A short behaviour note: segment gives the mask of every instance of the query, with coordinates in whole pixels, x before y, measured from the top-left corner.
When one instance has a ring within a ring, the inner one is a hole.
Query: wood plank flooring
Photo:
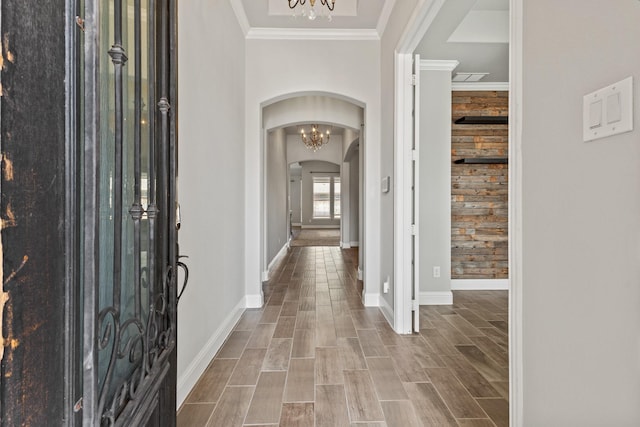
[[[378,308],[365,308],[361,302],[362,283],[356,280],[357,249],[342,250],[334,247],[303,247],[291,249],[271,270],[271,280],[264,285],[266,307],[246,311],[178,413],[178,427],[233,426],[385,427],[405,426],[508,426],[508,374],[507,291],[454,291],[454,306],[421,306],[421,333],[406,336],[396,335]]]

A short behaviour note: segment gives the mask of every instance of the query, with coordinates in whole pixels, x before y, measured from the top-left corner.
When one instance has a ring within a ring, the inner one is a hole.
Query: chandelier
[[[317,16],[314,7],[317,0],[309,0],[310,6],[308,17],[311,20],[315,20]],[[304,6],[308,0],[288,0],[288,4],[290,9],[294,9],[297,5]],[[335,6],[335,0],[320,0],[320,4],[323,6],[326,6],[329,11],[333,11]],[[302,15],[304,16],[307,14],[303,8]],[[331,20],[331,14],[329,14],[327,19]]]
[[[301,138],[306,147],[314,151],[315,152],[320,149],[323,145],[328,143],[330,138],[330,132],[328,128],[324,134],[320,131],[318,125],[312,123],[311,128],[311,133],[307,136],[303,128],[301,131]]]

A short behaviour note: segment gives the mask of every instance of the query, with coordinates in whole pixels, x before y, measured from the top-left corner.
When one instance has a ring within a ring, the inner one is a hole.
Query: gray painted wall
[[[366,180],[367,196],[364,201],[366,208],[365,235],[368,248],[365,253],[366,281],[364,285],[368,304],[375,303],[380,282],[378,265],[380,258],[380,194],[373,189],[379,189],[380,175],[380,129],[379,122],[381,117],[380,54],[380,40],[263,40],[248,38],[246,44],[245,100],[247,107],[245,118],[245,172],[246,190],[245,205],[245,269],[247,277],[245,283],[249,302],[259,301],[261,284],[258,272],[264,268],[261,247],[256,244],[262,234],[263,219],[261,218],[262,160],[259,141],[261,125],[260,105],[288,94],[315,93],[339,94],[342,99],[350,99],[365,107],[365,120],[372,125],[364,128],[366,149],[363,148],[363,155],[367,160]],[[300,64],[313,64],[300,73],[291,73]],[[331,56],[331,61],[317,60]],[[300,120],[310,120],[306,117]],[[390,140],[384,143],[391,144]]]
[[[342,151],[343,139],[341,135],[332,135],[328,144],[325,145],[315,152],[306,147],[302,141],[299,134],[287,135],[287,158],[290,163],[306,161],[325,161],[337,164],[342,163]]]
[[[217,349],[212,346],[212,338],[220,334],[220,326],[237,313],[237,307],[245,301],[244,237],[245,233],[245,37],[228,2],[194,0],[187,2],[179,2],[179,28],[196,28],[197,31],[181,31],[179,39],[179,97],[180,111],[179,200],[181,204],[180,252],[189,256],[187,262],[190,268],[189,286],[181,298],[178,313],[178,405],[183,400],[202,372]],[[211,43],[212,40],[224,40],[224,43]]]
[[[313,197],[313,191],[312,176],[323,176],[320,174],[311,174],[311,172],[326,172],[328,176],[340,177],[340,166],[332,163],[320,161],[307,161],[302,163],[302,184],[301,188],[302,200],[302,227],[325,226],[335,226],[336,228],[340,226],[340,220],[320,219],[312,219]]]
[[[350,239],[350,244],[359,243],[359,161],[360,151],[356,150],[349,163],[350,165],[349,171],[350,173],[350,183],[349,193],[351,198],[350,203]]]
[[[640,422],[640,110],[640,24],[640,1],[563,0],[525,0],[524,5],[524,57],[522,158],[523,200],[523,272],[524,425],[528,427],[547,426],[639,426]],[[582,142],[582,99],[584,95],[629,76],[634,76],[635,96],[635,131],[587,143]]]
[[[301,224],[301,169],[297,168],[295,170],[290,168],[289,181],[289,192],[290,208],[292,216],[292,224]]]
[[[288,183],[287,179],[288,173],[288,166],[286,152],[286,135],[283,129],[281,128],[268,133],[266,151],[266,183],[267,237],[267,263],[270,263],[287,242],[288,238],[288,227],[289,215],[287,205]]]
[[[419,279],[421,292],[451,292],[451,141],[451,71],[422,71],[420,75],[419,148],[419,190],[418,194],[419,206],[418,224],[419,266]],[[434,278],[433,270],[436,266],[440,267],[440,278]]]
[[[395,189],[394,174],[394,146],[395,130],[394,126],[395,86],[395,50],[418,1],[414,0],[396,1],[380,43],[381,114],[380,122],[381,152],[380,156],[381,168],[380,178],[387,176],[391,177],[390,192],[381,195],[380,233],[380,283],[376,284],[390,310],[394,309],[394,285],[393,281],[394,273],[394,200]],[[390,292],[382,295],[382,282],[386,277],[390,277]],[[380,181],[378,181],[376,190],[380,192]]]

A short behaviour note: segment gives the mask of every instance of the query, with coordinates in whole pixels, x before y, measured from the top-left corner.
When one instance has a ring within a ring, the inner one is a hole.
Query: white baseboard
[[[452,290],[509,290],[509,279],[451,279],[451,286]]]
[[[379,299],[380,303],[380,308],[385,318],[389,324],[393,327],[394,323],[394,312],[393,308],[382,295]]]
[[[246,295],[245,298],[245,304],[246,308],[260,308],[263,306],[264,302],[264,297],[262,293],[262,291],[260,294],[252,295]]]
[[[359,247],[359,241],[351,241],[350,244],[351,247]]]
[[[289,248],[289,240],[288,240],[279,251],[273,258],[269,263],[267,269],[270,270],[278,259],[286,253]],[[268,272],[267,275],[268,277]]]
[[[291,225],[295,227],[300,227],[303,225],[300,223],[292,223]]]
[[[317,225],[307,224],[300,227],[303,229],[340,229],[340,225]]]
[[[222,346],[243,313],[245,309],[245,301],[243,298],[231,312],[213,334],[194,359],[188,366],[184,373],[177,378],[177,384],[176,389],[177,408],[179,409],[198,380],[202,375],[215,355]]]
[[[341,241],[340,246],[343,249],[347,249],[351,248],[351,244],[348,242],[342,242]]]
[[[421,292],[420,295],[419,305],[453,305],[453,295],[451,291],[445,291],[437,292]]]
[[[364,293],[363,298],[363,305],[367,307],[379,307],[380,305],[380,294],[378,293]]]
[[[359,265],[357,271],[357,279],[359,280],[363,280],[363,272]]]

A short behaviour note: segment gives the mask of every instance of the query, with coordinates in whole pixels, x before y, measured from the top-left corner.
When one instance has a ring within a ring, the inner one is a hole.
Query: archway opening
[[[360,279],[364,268],[364,233],[363,188],[365,170],[360,142],[364,124],[364,109],[360,102],[335,94],[295,93],[264,103],[262,109],[263,141],[263,164],[262,199],[263,203],[261,243],[262,251],[262,278],[267,281],[269,269],[280,255],[291,246],[292,231],[307,229],[326,230],[337,230],[337,241],[331,243],[344,248],[360,247],[358,267]],[[308,133],[312,124],[316,125],[325,135],[325,142],[320,149],[314,151],[304,144],[301,135],[305,128]],[[329,190],[322,194],[321,188]],[[332,234],[327,231],[318,234]]]

